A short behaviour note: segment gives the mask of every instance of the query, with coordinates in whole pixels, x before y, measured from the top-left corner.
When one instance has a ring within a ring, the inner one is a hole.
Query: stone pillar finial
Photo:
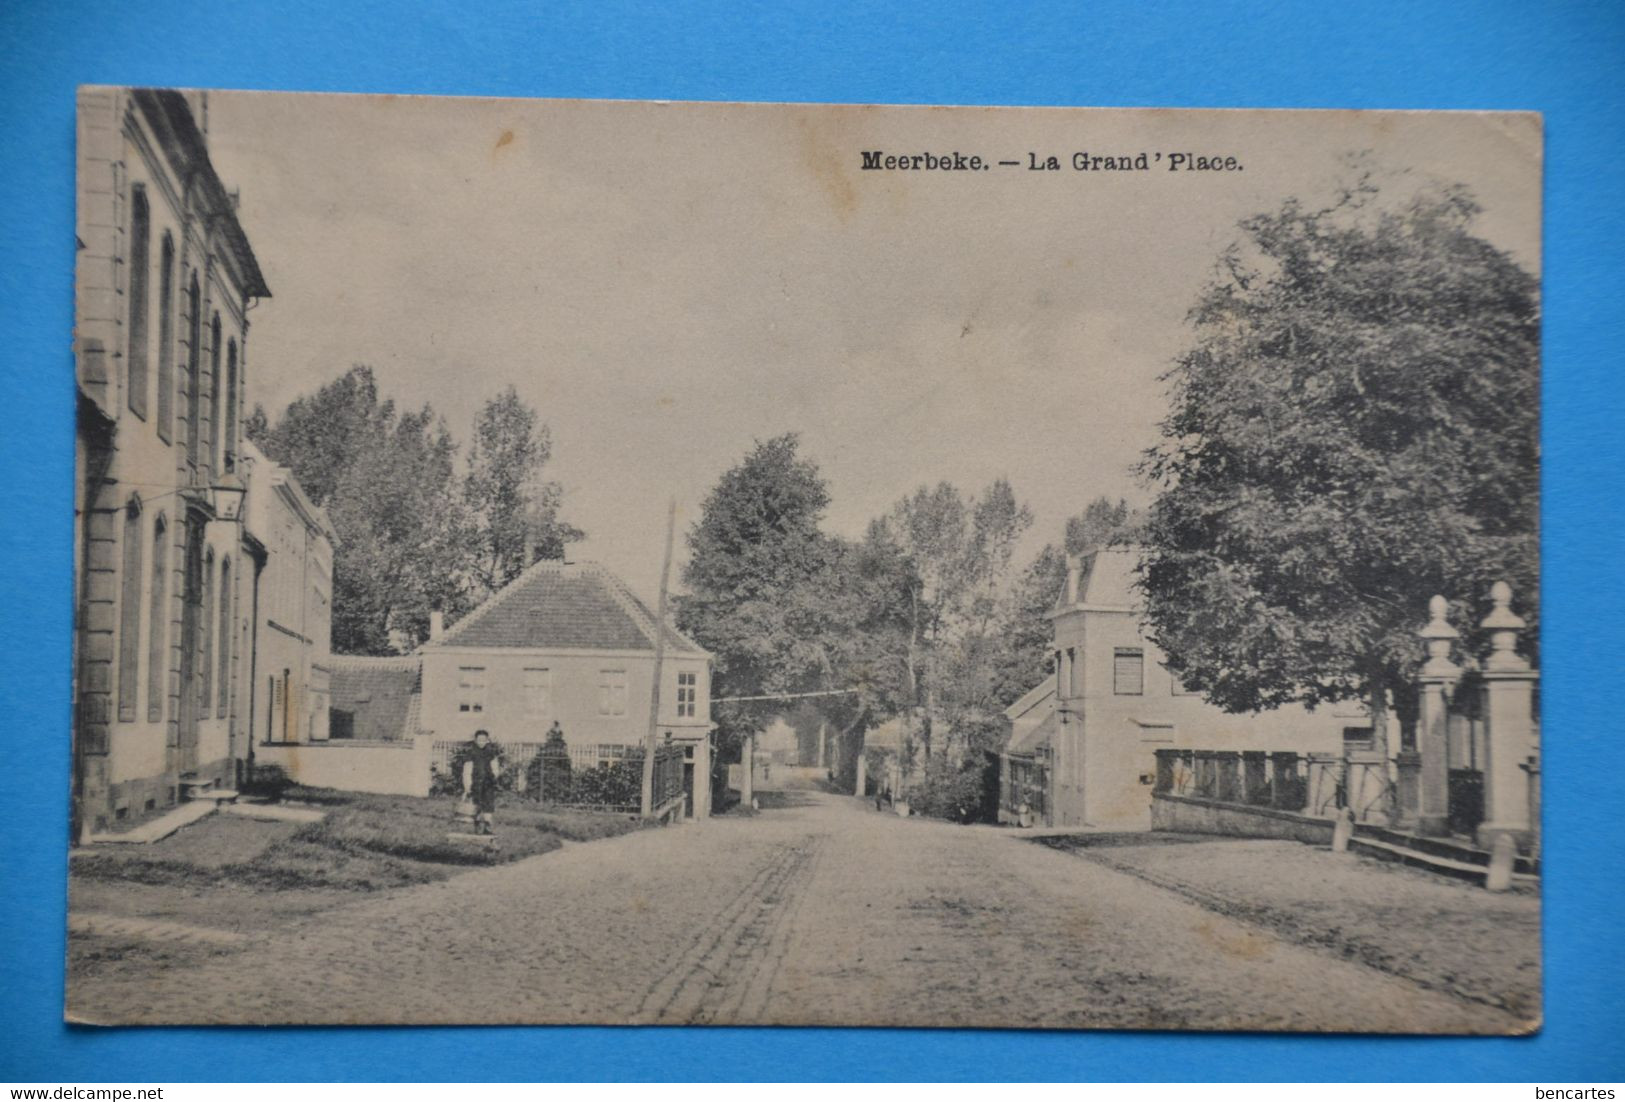
[[[1420,672],[1426,677],[1452,680],[1460,674],[1460,668],[1450,660],[1450,650],[1454,641],[1459,638],[1459,632],[1447,621],[1448,603],[1442,595],[1435,595],[1429,602],[1430,621],[1417,633],[1426,645],[1428,657]]]
[[[1526,621],[1512,612],[1510,605],[1512,590],[1505,581],[1497,581],[1491,589],[1492,609],[1480,625],[1490,632],[1491,652],[1485,664],[1487,670],[1522,670],[1530,668],[1527,660],[1516,653],[1517,634],[1526,626]]]

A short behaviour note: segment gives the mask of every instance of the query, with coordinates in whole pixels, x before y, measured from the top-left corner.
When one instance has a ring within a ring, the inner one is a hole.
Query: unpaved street
[[[555,853],[362,900],[157,970],[95,972],[69,986],[69,1012],[75,1020],[112,1023],[616,1023],[829,1024],[1505,1032],[1519,1023],[1503,1012],[1278,939],[1120,871],[1026,841],[1017,832],[895,817],[849,798],[808,791],[787,794],[791,806],[567,847]]]

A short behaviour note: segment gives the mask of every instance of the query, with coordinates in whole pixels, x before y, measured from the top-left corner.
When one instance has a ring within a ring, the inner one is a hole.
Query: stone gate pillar
[[[1416,828],[1418,834],[1440,836],[1448,832],[1448,793],[1450,696],[1462,670],[1449,657],[1451,645],[1460,635],[1446,620],[1448,605],[1444,597],[1435,595],[1429,603],[1430,621],[1419,633],[1427,649],[1428,658],[1420,670],[1416,750],[1419,757],[1419,803]]]
[[[1478,845],[1488,850],[1499,835],[1511,835],[1520,848],[1529,845],[1531,834],[1528,778],[1522,767],[1535,751],[1535,730],[1532,709],[1533,687],[1539,675],[1515,649],[1518,635],[1526,622],[1510,610],[1511,590],[1505,582],[1497,582],[1492,589],[1493,608],[1481,625],[1490,632],[1492,650],[1484,665],[1485,690],[1486,758],[1484,765],[1485,819],[1478,829]]]

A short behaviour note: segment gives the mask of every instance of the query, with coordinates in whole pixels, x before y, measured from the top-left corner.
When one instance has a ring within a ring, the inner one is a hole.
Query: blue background
[[[231,5],[7,1],[0,12],[3,129],[0,396],[3,400],[0,567],[0,849],[6,897],[0,905],[0,1080],[707,1078],[1482,1079],[1558,1082],[1624,1078],[1619,810],[1625,777],[1618,712],[1621,641],[1621,326],[1625,141],[1625,7],[1599,3],[1167,3],[1150,13],[1137,3],[794,3],[756,10],[728,3],[423,3],[329,0]],[[1537,109],[1546,116],[1544,729],[1547,795],[1546,1026],[1537,1038],[1491,1040],[902,1031],[533,1029],[474,1036],[459,1030],[84,1030],[61,1025],[71,565],[73,160],[73,88],[83,82],[276,89],[581,97],[993,104]]]

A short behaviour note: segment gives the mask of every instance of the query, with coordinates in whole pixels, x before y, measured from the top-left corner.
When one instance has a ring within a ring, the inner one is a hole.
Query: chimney
[[[444,623],[443,612],[438,609],[432,609],[429,615],[429,642],[436,642],[444,635]]]

